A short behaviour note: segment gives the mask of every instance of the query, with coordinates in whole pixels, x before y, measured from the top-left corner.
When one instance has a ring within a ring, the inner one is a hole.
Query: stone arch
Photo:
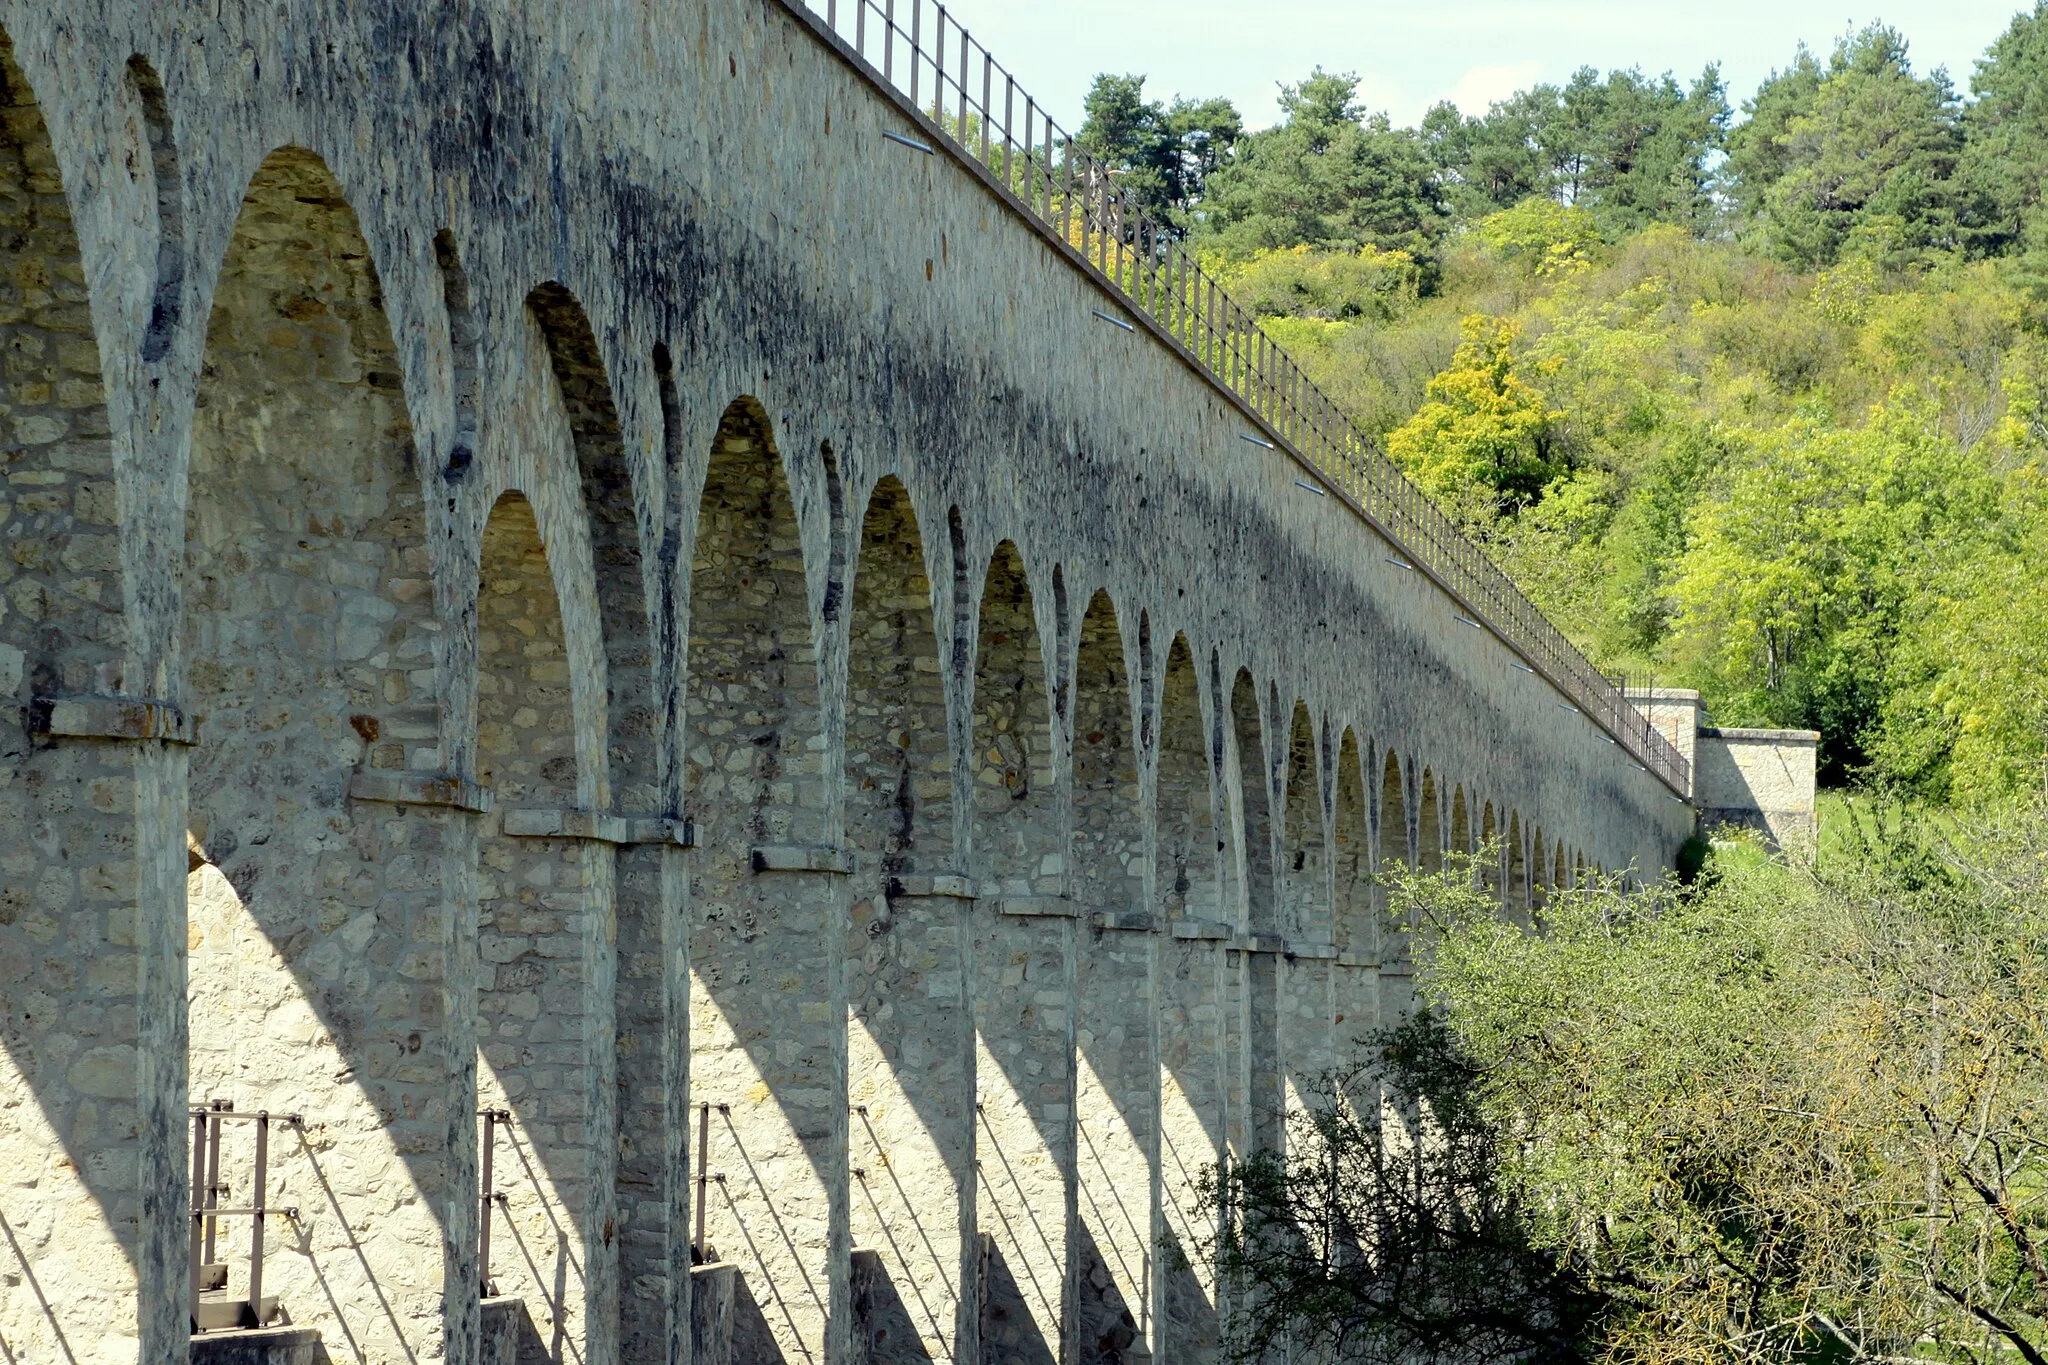
[[[759,1312],[738,1330],[768,1335],[748,1349],[821,1359],[833,1281],[832,1249],[845,1235],[846,1206],[831,1193],[845,1152],[843,936],[846,852],[829,844],[819,664],[801,542],[790,486],[767,419],[756,401],[741,398],[720,416],[700,498],[690,586],[684,796],[698,835],[692,886],[692,1100],[712,1106],[707,1160],[731,1173],[722,1195],[708,1200],[705,1240],[738,1263]],[[801,1239],[787,1235],[792,1225],[813,1229]]]
[[[637,497],[611,387],[590,321],[574,295],[558,282],[536,286],[525,301],[540,330],[568,421],[592,549],[606,669],[605,722],[606,759],[596,787],[599,805],[636,816],[660,811],[660,770],[666,753],[655,689],[656,651],[643,560]]]
[[[1504,850],[1498,842],[1501,838],[1493,803],[1489,800],[1484,805],[1481,829],[1481,884],[1498,901],[1502,894],[1501,870]]]
[[[855,1246],[872,1250],[888,1293],[871,1295],[877,1317],[865,1329],[906,1349],[914,1341],[934,1360],[951,1353],[963,1258],[961,1211],[971,1178],[973,1113],[964,953],[969,901],[953,853],[952,779],[946,698],[924,539],[908,491],[890,476],[875,487],[860,524],[848,611],[845,831],[854,870],[849,958],[849,1095],[854,1109],[849,1137],[851,1229]]]
[[[1398,754],[1391,748],[1387,751],[1381,776],[1378,829],[1378,851],[1381,864],[1390,860],[1405,864],[1412,863],[1405,787]]]
[[[1347,725],[1340,740],[1336,789],[1334,941],[1341,954],[1370,957],[1376,950],[1375,926],[1372,921],[1371,894],[1372,862],[1369,821],[1369,807],[1364,774],[1365,761],[1355,731]]]
[[[142,113],[144,140],[150,160],[158,230],[157,256],[151,309],[139,350],[141,360],[154,364],[164,357],[182,318],[185,276],[185,234],[183,218],[183,190],[178,147],[164,85],[152,64],[138,53],[127,64],[127,81]]]
[[[610,1186],[599,1181],[605,1155],[588,1107],[596,1093],[609,1090],[609,1011],[593,1010],[595,991],[606,983],[603,961],[604,870],[597,846],[566,836],[558,816],[575,810],[589,785],[579,753],[576,692],[555,567],[528,497],[514,490],[497,498],[481,536],[477,598],[476,776],[494,797],[478,841],[478,1093],[483,1108],[510,1113],[511,1123],[491,1129],[491,1155],[504,1201],[492,1231],[491,1264],[496,1290],[525,1300],[533,1320],[547,1332],[550,1356],[581,1353],[606,1311],[601,1217],[608,1216]]]
[[[976,973],[978,1226],[987,1233],[981,1329],[987,1359],[1054,1359],[1059,1351],[1067,1299],[1067,1211],[1070,1206],[1072,1044],[1071,1021],[1046,1001],[1074,998],[1076,958],[1057,786],[1053,696],[1037,607],[1018,547],[1005,540],[991,554],[980,594],[974,668],[973,715],[973,871],[980,893],[974,912]]]
[[[1378,920],[1379,1016],[1382,1023],[1406,1014],[1412,1002],[1409,923],[1404,914],[1383,903]],[[1380,869],[1385,872],[1389,861],[1407,869],[1419,865],[1411,832],[1409,789],[1398,753],[1390,747],[1386,753],[1380,784],[1379,841]]]
[[[1510,912],[1522,912],[1528,910],[1528,860],[1523,838],[1523,827],[1518,810],[1511,810],[1508,817],[1502,861],[1503,865],[1502,902]]]
[[[1199,1177],[1226,1153],[1222,1015],[1225,918],[1222,883],[1223,847],[1216,836],[1215,787],[1206,734],[1201,676],[1184,633],[1170,644],[1163,681],[1157,767],[1158,878],[1167,934],[1161,938],[1161,1170],[1166,1239],[1178,1253],[1163,1257],[1159,1359],[1197,1360],[1216,1347],[1217,1293],[1213,1269],[1198,1249],[1211,1244],[1219,1230],[1217,1205],[1203,1197]]]
[[[451,230],[443,229],[432,240],[437,267],[442,283],[442,298],[449,328],[453,427],[448,450],[443,463],[443,477],[452,482],[462,479],[472,465],[478,445],[482,351],[482,338],[471,289]]]
[[[56,697],[115,696],[146,686],[127,675],[123,571],[112,431],[84,261],[50,131],[6,33],[0,31],[0,543],[0,830],[6,830],[0,888],[0,1169],[37,1175],[0,1184],[0,1331],[20,1360],[116,1355],[167,1331],[183,1335],[183,1314],[164,1302],[179,1292],[167,1251],[182,1255],[183,1228],[144,1226],[142,1203],[166,1190],[181,1165],[171,1153],[153,1160],[134,1130],[178,1142],[184,1043],[175,1035],[144,1048],[138,1016],[177,1008],[181,984],[160,979],[171,925],[136,940],[138,886],[133,869],[138,815],[127,792],[135,790],[137,746],[49,737]],[[33,1268],[61,1263],[96,1267],[90,1289],[40,1300]],[[113,1124],[105,1116],[126,1110],[136,1117]]]
[[[1297,700],[1292,712],[1287,765],[1283,829],[1284,877],[1288,888],[1286,912],[1281,931],[1290,938],[1330,943],[1334,937],[1331,909],[1316,728],[1304,701]]]
[[[1425,767],[1422,775],[1418,802],[1417,841],[1419,869],[1428,872],[1440,871],[1443,864],[1443,845],[1440,801],[1436,778],[1432,770]]]
[[[1573,885],[1569,872],[1565,847],[1561,839],[1555,842],[1554,856],[1552,863],[1552,886],[1555,891],[1569,890]]]
[[[1091,596],[1079,627],[1074,668],[1072,837],[1070,873],[1078,910],[1089,918],[1081,966],[1077,1029],[1078,1331],[1083,1365],[1120,1361],[1125,1350],[1150,1338],[1149,1294],[1155,1233],[1151,1225],[1152,1170],[1158,1081],[1150,1007],[1155,966],[1145,874],[1147,851],[1141,802],[1134,696],[1125,643],[1113,601],[1105,589]]]
[[[1472,851],[1472,839],[1470,813],[1463,784],[1457,784],[1453,791],[1450,849],[1456,853],[1469,855]]]
[[[340,1330],[377,1353],[438,1351],[439,1322],[398,1315],[389,1292],[338,1308],[320,1286],[330,1273],[415,1274],[422,1263],[457,1276],[466,1251],[442,1264],[444,1222],[459,1228],[448,1089],[465,1095],[473,1059],[464,1021],[450,1021],[442,1006],[452,925],[439,882],[456,812],[409,804],[411,778],[440,767],[441,716],[424,504],[394,338],[367,243],[339,184],[316,154],[289,146],[266,157],[248,185],[214,294],[191,441],[183,572],[185,696],[206,742],[193,750],[189,772],[188,959],[191,1099],[304,1115],[305,1128],[273,1146],[271,1199],[301,1207],[298,1244],[275,1245],[264,1278],[295,1321]]]
[[[1179,633],[1170,647],[1163,683],[1158,768],[1158,811],[1161,888],[1168,924],[1184,920],[1215,924],[1222,921],[1220,852],[1214,819],[1211,769],[1204,734],[1201,683],[1186,636]]]
[[[1246,904],[1240,911],[1252,933],[1277,934],[1279,914],[1275,899],[1272,824],[1270,814],[1270,776],[1263,737],[1264,724],[1256,686],[1248,669],[1240,668],[1233,683],[1230,700],[1230,714],[1238,768],[1243,876]]]

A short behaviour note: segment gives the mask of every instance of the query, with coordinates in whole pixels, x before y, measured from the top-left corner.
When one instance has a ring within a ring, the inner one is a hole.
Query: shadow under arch
[[[856,1309],[889,1318],[855,1324],[882,1360],[951,1359],[962,1300],[964,1200],[972,1197],[972,1021],[964,980],[971,899],[953,849],[953,788],[945,680],[936,632],[926,546],[910,496],[901,481],[889,475],[874,488],[860,522],[848,609],[845,831],[854,867],[848,957],[850,1227],[855,1246],[876,1258],[868,1295],[856,1294]]]
[[[820,669],[801,542],[788,477],[760,403],[743,397],[730,403],[720,418],[701,493],[691,572],[684,747],[685,800],[698,834],[692,881],[690,1046],[692,1100],[714,1106],[709,1148],[700,1158],[726,1173],[725,1198],[711,1200],[702,1238],[740,1263],[771,1339],[758,1347],[789,1361],[823,1365],[827,1324],[845,1313],[847,1204],[837,1175],[846,1165],[844,939],[846,919],[845,850],[828,845]]]
[[[1016,545],[1006,540],[993,549],[980,590],[973,688],[972,870],[980,893],[974,909],[974,1018],[977,1036],[977,1219],[982,1239],[984,1300],[980,1328],[984,1359],[1009,1365],[1049,1365],[1062,1355],[1070,1276],[1069,1218],[1073,1202],[1074,1019],[1060,1003],[1075,998],[1076,946],[1059,801],[1050,664],[1026,567]]]
[[[1165,1227],[1160,1259],[1160,1315],[1155,1352],[1159,1359],[1212,1362],[1219,1348],[1219,1288],[1208,1253],[1221,1229],[1221,1208],[1200,1189],[1204,1173],[1222,1161],[1226,1147],[1227,1096],[1223,1020],[1226,921],[1215,810],[1217,789],[1206,737],[1202,682],[1186,635],[1178,634],[1170,645],[1161,686],[1156,791],[1158,897],[1164,909],[1159,965],[1161,1094],[1159,1159]]]
[[[447,1098],[467,1091],[468,1035],[442,1008],[453,911],[440,879],[459,813],[379,799],[404,774],[439,769],[440,703],[423,497],[396,347],[369,249],[340,185],[317,154],[289,146],[270,153],[249,182],[215,290],[191,442],[183,574],[186,698],[207,742],[192,751],[188,778],[192,870],[188,882],[191,1098],[305,1115],[305,1127],[277,1144],[269,1198],[305,1211],[296,1242],[266,1264],[266,1284],[300,1323],[339,1330],[366,1351],[416,1359],[438,1350],[439,1321],[402,1311],[396,1283],[448,1282],[463,1257],[444,1236],[458,1182]],[[332,1270],[369,1282],[342,1307],[320,1287]],[[246,1189],[246,1167],[230,1163],[229,1183]]]
[[[1471,832],[1471,818],[1464,787],[1461,782],[1454,787],[1451,806],[1450,848],[1452,852],[1469,855],[1473,851]]]
[[[1146,898],[1148,847],[1140,786],[1137,715],[1151,680],[1133,676],[1130,653],[1110,593],[1100,589],[1091,596],[1079,626],[1073,670],[1071,881],[1077,912],[1085,917],[1079,970],[1076,1126],[1078,1181],[1076,1344],[1081,1365],[1114,1365],[1133,1345],[1150,1343],[1154,1272],[1158,1075],[1152,1004],[1157,973],[1154,920]]]
[[[102,810],[85,793],[135,791],[140,745],[32,740],[52,697],[142,691],[125,673],[128,646],[113,440],[81,248],[51,134],[8,35],[0,30],[0,316],[0,446],[0,535],[7,559],[7,606],[0,611],[0,824],[5,831],[6,871],[0,878],[0,1170],[38,1173],[34,1181],[0,1180],[0,1333],[16,1359],[58,1361],[118,1353],[115,1338],[161,1350],[165,1333],[183,1335],[182,1301],[175,1301],[184,1250],[181,1167],[183,1042],[176,1034],[143,1048],[140,1020],[182,1009],[178,983],[163,981],[169,925],[134,942],[137,887],[132,876],[100,877],[95,870],[133,866],[138,815],[129,799]],[[90,1291],[43,1296],[35,1267],[69,1263],[97,1267]],[[173,1147],[159,1165],[137,1153],[167,1138]]]

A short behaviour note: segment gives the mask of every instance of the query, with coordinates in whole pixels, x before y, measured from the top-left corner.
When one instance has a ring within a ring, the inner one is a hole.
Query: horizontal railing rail
[[[1397,565],[1425,573],[1569,700],[1564,707],[1584,714],[1681,797],[1690,795],[1688,761],[1625,695],[1626,682],[1604,676],[1308,376],[1201,266],[1175,235],[1118,192],[1113,172],[1084,151],[948,11],[933,0],[782,0],[912,110],[925,137],[941,140],[982,170],[999,194],[1066,246],[1118,299],[1240,403],[1262,429],[1252,442],[1284,452],[1312,470],[1402,552]],[[916,139],[898,138],[912,147],[932,151]]]

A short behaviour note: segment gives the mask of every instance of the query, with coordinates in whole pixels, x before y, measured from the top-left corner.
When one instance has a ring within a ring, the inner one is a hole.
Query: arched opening
[[[1472,852],[1470,815],[1463,786],[1459,784],[1454,789],[1452,801],[1451,839],[1450,846],[1452,852],[1467,855]]]
[[[1551,890],[1550,865],[1547,840],[1540,825],[1534,828],[1530,843],[1531,857],[1529,900],[1532,912],[1541,910],[1548,901]]]
[[[1252,934],[1276,935],[1279,929],[1273,870],[1273,831],[1269,812],[1272,775],[1265,760],[1264,725],[1256,686],[1248,670],[1240,669],[1233,683],[1230,710],[1237,759],[1243,875],[1247,904],[1241,911]]]
[[[1481,877],[1484,888],[1498,902],[1501,897],[1501,870],[1504,851],[1493,805],[1489,800],[1484,806],[1481,833]]]
[[[1205,738],[1200,681],[1185,634],[1176,636],[1170,649],[1163,684],[1159,748],[1158,805],[1160,884],[1169,923],[1185,920],[1214,925],[1223,921],[1219,855],[1223,851],[1216,837],[1211,767]]]
[[[1371,896],[1373,865],[1363,756],[1355,732],[1347,726],[1340,742],[1336,776],[1335,811],[1334,925],[1336,946],[1343,955],[1371,958],[1378,951],[1372,915]]]
[[[916,1358],[948,1359],[961,1295],[961,1205],[971,1178],[973,1116],[964,951],[970,901],[952,850],[953,799],[945,694],[923,538],[907,490],[889,477],[874,490],[860,524],[848,619],[845,829],[854,871],[849,961],[850,1218],[854,1246],[872,1252],[879,1271],[870,1287],[868,1335]]]
[[[1226,1082],[1222,1017],[1225,920],[1215,805],[1216,782],[1206,738],[1201,681],[1186,636],[1178,635],[1170,648],[1163,681],[1157,786],[1159,881],[1169,932],[1161,939],[1163,1000],[1160,1027],[1162,1128],[1161,1155],[1164,1213],[1171,1252],[1162,1258],[1161,1319],[1155,1353],[1159,1359],[1200,1360],[1217,1345],[1216,1286],[1211,1262],[1200,1252],[1217,1236],[1219,1207],[1200,1190],[1200,1175],[1223,1159]]]
[[[473,1058],[465,1021],[449,1021],[443,1006],[448,945],[460,941],[438,883],[455,811],[401,803],[405,777],[439,769],[441,738],[423,503],[392,329],[366,242],[338,183],[313,153],[289,147],[267,157],[248,186],[215,292],[191,442],[184,565],[186,695],[205,742],[192,751],[189,774],[188,956],[191,1101],[303,1115],[303,1126],[272,1141],[268,1200],[300,1207],[296,1238],[269,1238],[264,1284],[294,1321],[345,1334],[371,1353],[415,1355],[438,1348],[439,1322],[399,1311],[398,1300],[433,1283],[445,1223],[462,1228],[467,1210],[454,1210],[448,1106],[463,1105]],[[231,1298],[248,1234],[246,1221],[224,1228]],[[339,1302],[322,1287],[334,1276],[367,1274],[377,1289]],[[246,1191],[247,1168],[224,1178]]]
[[[1068,898],[1056,784],[1056,756],[1047,665],[1026,570],[1015,546],[1004,541],[991,556],[982,590],[977,631],[973,727],[976,760],[973,819],[974,874],[981,892],[975,911],[977,1070],[980,1122],[977,1134],[978,1225],[986,1234],[981,1332],[986,1359],[1050,1361],[1058,1356],[1065,1303],[1073,1067],[1069,1021],[1055,1001],[1072,1000],[1076,983],[1072,904]]]
[[[464,477],[474,461],[478,440],[482,340],[467,275],[462,266],[452,232],[444,228],[433,240],[436,262],[442,281],[442,294],[449,330],[454,425],[443,467],[443,477],[453,482]]]
[[[1523,840],[1523,830],[1518,811],[1510,811],[1505,838],[1504,861],[1503,904],[1511,915],[1525,914],[1529,907],[1528,861]]]
[[[1412,860],[1405,788],[1398,754],[1388,749],[1381,776],[1378,833],[1379,860],[1410,864]]]
[[[691,1086],[693,1103],[710,1105],[707,1150],[698,1156],[729,1176],[707,1199],[703,1243],[740,1265],[747,1297],[735,1332],[745,1350],[816,1362],[823,1358],[833,1228],[846,1226],[829,1193],[845,1142],[843,949],[845,853],[826,845],[819,675],[801,541],[788,481],[765,418],[750,399],[732,403],[720,418],[700,500],[690,587],[684,797],[697,831],[692,894]]]
[[[1283,879],[1286,907],[1282,928],[1287,950],[1278,962],[1278,1052],[1282,1061],[1286,1110],[1294,1113],[1321,1102],[1314,1088],[1329,1069],[1333,1008],[1333,946],[1332,890],[1317,728],[1304,701],[1297,700],[1291,712],[1283,812]]]
[[[1433,873],[1441,871],[1443,863],[1443,846],[1439,794],[1435,777],[1431,769],[1425,768],[1421,780],[1417,824],[1418,867],[1423,871]]]
[[[1327,944],[1333,940],[1329,874],[1327,865],[1316,729],[1305,703],[1297,700],[1292,713],[1287,766],[1284,829],[1284,851],[1287,910],[1281,930],[1289,938]]]
[[[142,1019],[180,1007],[177,983],[159,981],[148,995],[138,963],[156,944],[135,942],[137,886],[129,873],[105,877],[102,870],[134,867],[136,746],[71,739],[32,742],[28,730],[49,727],[49,698],[145,690],[124,675],[123,573],[111,434],[85,270],[56,156],[41,110],[4,32],[0,35],[0,465],[0,830],[6,830],[0,888],[0,1098],[0,1169],[22,1176],[0,1181],[0,1327],[19,1360],[89,1359],[158,1348],[146,1323],[112,1305],[153,1304],[182,1286],[137,1281],[137,1270],[164,1263],[166,1230],[182,1252],[183,1228],[146,1229],[133,1211],[142,1200],[178,1188],[181,1162],[135,1132],[176,1139],[184,1132],[170,1084],[182,1059],[176,1037],[143,1046]],[[35,1294],[56,1265],[92,1266],[92,1292]]]
[[[1275,870],[1274,828],[1271,816],[1273,772],[1268,763],[1263,709],[1250,671],[1241,668],[1233,681],[1230,710],[1236,763],[1241,880],[1246,896],[1242,922],[1249,931],[1249,941],[1238,955],[1238,1011],[1243,1032],[1241,1051],[1244,1069],[1242,1152],[1278,1150],[1282,1141],[1285,1104],[1279,1018],[1279,952],[1283,945]]]
[[[554,1360],[583,1353],[591,1320],[593,1157],[587,1103],[592,1089],[587,988],[594,965],[596,852],[582,841],[523,835],[531,814],[575,810],[583,784],[570,656],[553,568],[530,502],[517,492],[504,494],[492,509],[481,540],[477,605],[477,777],[494,795],[479,841],[478,918],[478,1086],[481,1108],[511,1116],[490,1126],[489,1147],[503,1211],[491,1230],[490,1265],[497,1292],[523,1299]]]
[[[1554,891],[1564,891],[1570,889],[1573,884],[1570,876],[1565,847],[1560,839],[1555,845],[1552,866],[1552,885]]]
[[[1407,1015],[1413,1003],[1409,925],[1405,911],[1386,906],[1379,916],[1379,942],[1380,1019],[1383,1023]],[[1387,751],[1381,776],[1378,842],[1381,868],[1384,874],[1415,865],[1406,783],[1398,754],[1391,748]]]
[[[1088,919],[1080,972],[1076,1133],[1080,1193],[1078,1334],[1083,1365],[1111,1365],[1134,1345],[1150,1346],[1149,1291],[1152,1281],[1151,1168],[1158,1074],[1151,1015],[1155,968],[1151,917],[1145,897],[1145,847],[1130,670],[1114,604],[1105,591],[1092,596],[1080,624],[1074,673],[1072,875],[1077,907]]]

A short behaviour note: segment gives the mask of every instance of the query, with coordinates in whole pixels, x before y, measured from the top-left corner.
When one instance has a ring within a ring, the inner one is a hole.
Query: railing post
[[[267,1170],[270,1127],[269,1111],[260,1111],[256,1117],[255,1153],[252,1192],[251,1259],[249,1281],[249,1318],[252,1326],[263,1327],[262,1292],[265,1245]]]
[[[1005,190],[1014,193],[1012,172],[1013,123],[1015,80],[1006,73],[1004,111],[1002,133],[1003,137],[1002,154],[1002,179]]]
[[[698,1133],[696,1207],[692,1245],[696,1263],[703,1263],[706,1257],[705,1224],[707,1213],[708,1181],[708,1145],[711,1107],[710,1103],[701,1103]]]
[[[190,1315],[193,1326],[197,1328],[202,1274],[202,1251],[206,1219],[204,1213],[205,1157],[209,1124],[205,1111],[194,1110],[193,1115],[193,1134],[190,1199],[191,1208],[188,1241]]]
[[[908,94],[913,109],[919,106],[919,81],[922,49],[921,42],[921,0],[912,0],[912,18],[909,42],[910,81]]]
[[[493,1208],[495,1203],[494,1174],[495,1132],[500,1114],[509,1118],[509,1111],[486,1109],[479,1112],[484,1122],[480,1164],[479,1190],[480,1210],[478,1263],[480,1296],[489,1296],[492,1288],[490,1274]]]
[[[217,1115],[231,1110],[232,1106],[230,1102],[216,1098],[210,1102],[208,1107],[216,1116],[209,1120],[206,1147],[204,1208],[211,1210],[218,1207],[221,1190],[220,1179],[220,1154],[224,1121]],[[216,1259],[218,1228],[218,1219],[210,1216],[206,1220],[203,1260],[209,1264]]]
[[[895,40],[897,32],[894,19],[895,0],[884,0],[883,21],[883,74],[885,82],[893,83],[893,60]]]

